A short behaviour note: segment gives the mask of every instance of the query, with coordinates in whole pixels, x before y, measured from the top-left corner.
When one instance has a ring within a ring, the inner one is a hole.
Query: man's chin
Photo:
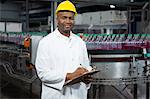
[[[65,29],[64,32],[69,33],[71,30],[72,29]]]
[[[71,32],[69,31],[63,31],[67,34],[69,34]]]

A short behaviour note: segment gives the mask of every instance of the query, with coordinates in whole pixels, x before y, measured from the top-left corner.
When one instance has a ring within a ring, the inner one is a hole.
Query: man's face
[[[58,12],[57,17],[57,21],[56,19],[58,27],[58,28],[60,32],[66,34],[70,33],[70,31],[73,27],[74,23],[74,13],[72,12]]]

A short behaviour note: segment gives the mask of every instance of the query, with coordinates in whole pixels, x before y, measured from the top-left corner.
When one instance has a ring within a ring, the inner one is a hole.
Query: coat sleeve
[[[66,74],[62,72],[58,72],[56,68],[55,69],[55,65],[52,62],[50,58],[51,56],[48,49],[49,46],[46,45],[45,42],[44,42],[41,40],[38,47],[36,61],[35,65],[37,73],[38,76],[44,85],[55,88],[61,90],[64,84],[66,76]]]
[[[83,42],[83,45],[82,48],[83,46],[82,51],[82,59],[80,60],[82,60],[81,64],[83,65],[81,66],[85,66],[83,67],[90,71],[92,70],[92,66],[91,68],[90,63],[88,56],[88,54],[85,42]],[[89,89],[91,85],[91,83],[87,84],[86,85],[87,89]]]
[[[90,71],[91,71],[92,67],[90,66],[90,62],[88,56],[88,54],[85,42],[83,42],[82,51],[82,55],[81,53],[82,57],[81,61],[82,59],[81,64],[83,66]]]

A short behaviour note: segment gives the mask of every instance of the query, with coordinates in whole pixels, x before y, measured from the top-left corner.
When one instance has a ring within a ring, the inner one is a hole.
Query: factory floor
[[[11,84],[8,84],[6,87],[1,89],[1,91],[0,96],[1,94],[0,99],[40,99],[39,96],[34,95],[33,94],[31,98],[31,95],[26,92],[27,90],[26,91],[19,88],[18,87]],[[93,95],[89,94],[91,95],[87,98],[89,99],[121,99],[119,98],[115,95],[115,96],[109,92],[109,94],[103,93],[96,97],[92,97]],[[125,98],[120,98],[123,99]]]
[[[24,90],[18,87],[13,85],[13,84],[10,83],[6,84],[8,83],[4,83],[2,84],[6,86],[1,86],[0,95],[0,99],[40,99],[39,93],[38,95],[33,94],[29,94],[28,92],[30,91]],[[101,86],[100,90],[97,90],[97,91],[98,93],[95,92],[96,90],[95,88],[92,88],[89,90],[88,99],[133,99],[133,97],[123,97],[123,95],[122,95],[116,90],[110,86]],[[135,99],[148,99],[145,96],[145,85],[141,85],[143,86],[139,86],[138,94],[138,98]],[[123,93],[126,95],[128,94]]]
[[[3,88],[1,88],[0,95],[0,99],[40,99],[39,96],[35,95],[32,94],[32,97],[29,93],[28,94],[26,90],[23,90],[19,88],[18,87],[13,85],[14,84],[9,83],[11,84],[9,84]]]
[[[12,84],[10,83],[8,84],[4,83],[6,84],[2,84],[6,86],[2,86],[5,88],[1,88],[0,97],[0,99],[40,99],[40,96],[38,95],[33,95],[32,93],[32,95],[28,93],[27,94],[27,90],[23,90],[20,88],[16,86],[15,86]],[[107,91],[107,93],[102,93],[97,96],[95,93],[91,94],[92,93],[88,94],[88,99],[120,99],[118,96],[117,98],[117,96],[112,94],[112,93]],[[113,91],[111,90],[110,90],[108,91]],[[96,96],[97,97],[94,96],[95,94]],[[123,99],[125,98],[120,98]]]

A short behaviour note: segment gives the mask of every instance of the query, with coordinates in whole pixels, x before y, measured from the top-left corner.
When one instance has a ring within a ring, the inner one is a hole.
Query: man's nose
[[[71,19],[67,18],[66,21],[66,23],[71,23]]]

